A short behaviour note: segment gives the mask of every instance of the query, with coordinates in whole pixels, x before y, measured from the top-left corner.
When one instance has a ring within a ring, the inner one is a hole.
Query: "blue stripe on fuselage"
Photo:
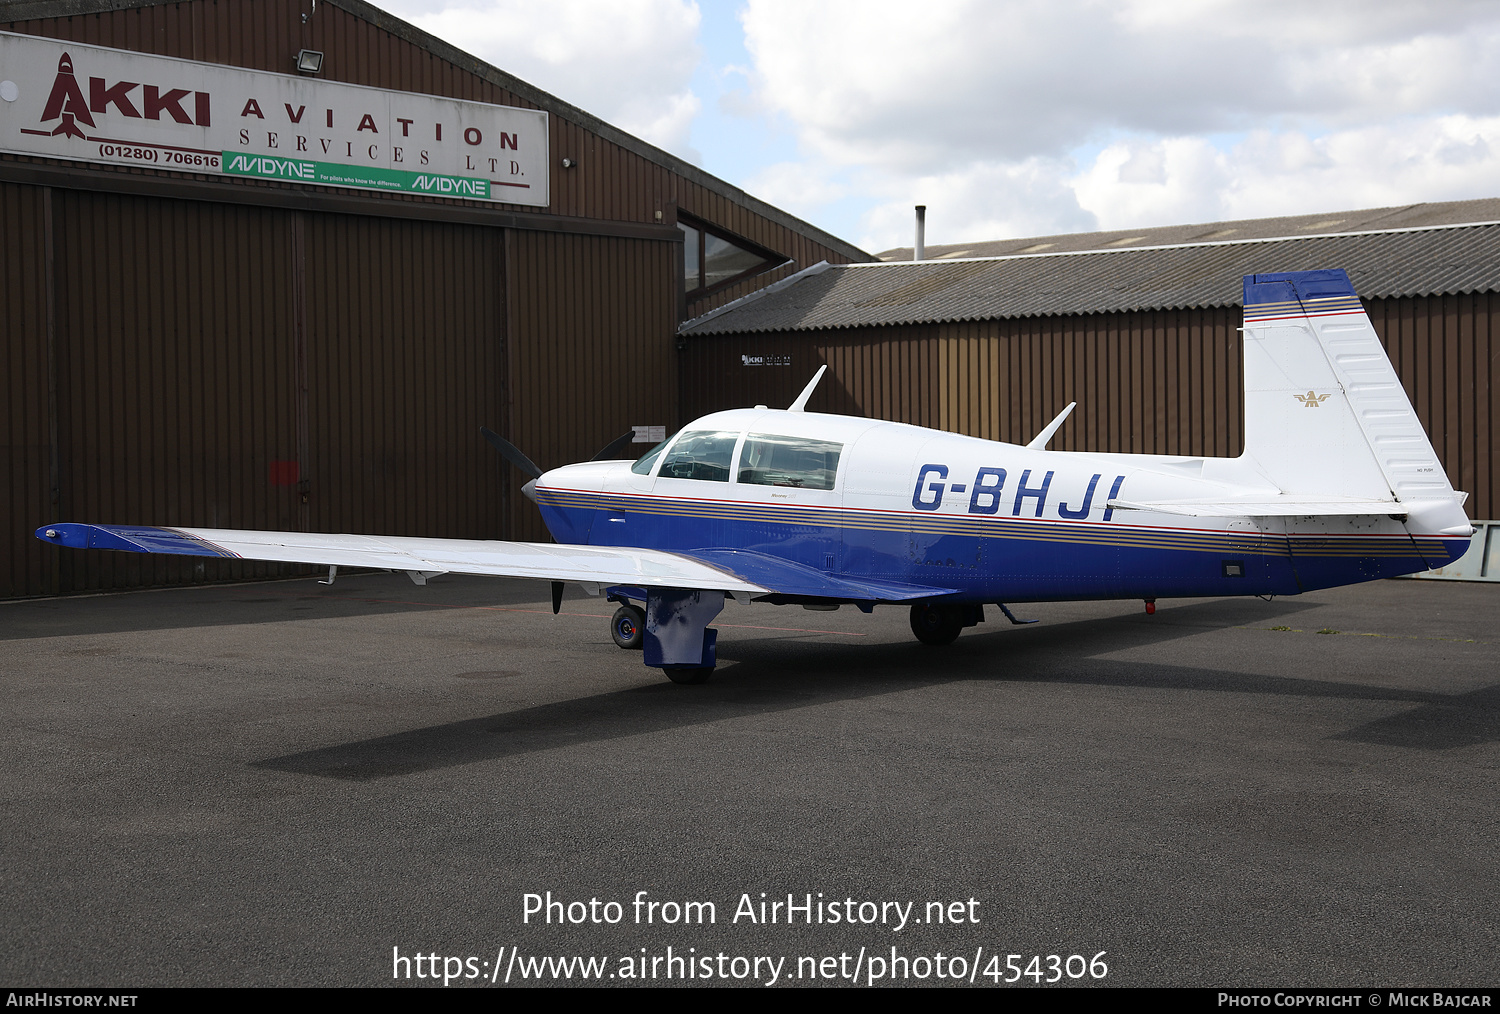
[[[978,601],[1177,597],[1247,594],[1285,594],[1425,570],[1433,564],[1423,560],[1452,550],[1440,540],[1423,540],[1421,551],[1407,536],[1290,536],[1039,519],[824,507],[538,489],[538,502],[547,524],[559,540],[684,552],[731,548],[760,553],[849,578],[961,589],[953,598]]]

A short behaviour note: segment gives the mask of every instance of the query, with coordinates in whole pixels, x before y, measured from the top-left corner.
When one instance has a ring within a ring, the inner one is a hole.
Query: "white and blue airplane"
[[[73,547],[327,565],[405,571],[419,584],[445,572],[551,580],[555,612],[566,581],[621,603],[611,622],[617,645],[644,648],[644,661],[680,684],[703,682],[717,662],[714,620],[726,599],[812,606],[908,604],[914,633],[927,644],[949,644],[992,603],[1017,623],[1006,602],[1142,598],[1149,613],[1158,597],[1284,595],[1427,570],[1462,556],[1474,531],[1424,431],[1344,271],[1325,270],[1244,277],[1245,449],[1235,458],[1047,451],[1072,404],[1025,446],[956,435],[910,425],[803,411],[824,367],[789,408],[725,410],[696,420],[635,461],[593,461],[542,471],[493,434],[485,433],[534,478],[525,486],[558,544],[58,523],[37,530],[42,541]]]

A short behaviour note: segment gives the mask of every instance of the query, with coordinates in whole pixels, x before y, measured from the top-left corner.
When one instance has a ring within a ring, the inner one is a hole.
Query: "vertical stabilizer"
[[[1245,276],[1244,281],[1246,454],[1266,478],[1285,493],[1340,496],[1401,502],[1436,501],[1455,506],[1459,500],[1344,270],[1323,270]]]

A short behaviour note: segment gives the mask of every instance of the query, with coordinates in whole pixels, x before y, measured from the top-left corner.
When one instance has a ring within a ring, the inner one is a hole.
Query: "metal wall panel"
[[[482,424],[504,431],[504,277],[500,230],[454,225],[310,214],[301,223],[306,271],[305,304],[309,429],[305,479],[309,508],[304,524],[307,530],[475,539],[504,537],[497,457],[478,432]]]
[[[1049,445],[1054,449],[1194,455],[1233,456],[1243,451],[1243,370],[1238,307],[796,332],[692,337],[683,359],[684,416],[761,403],[785,406],[819,363],[828,362],[831,376],[810,405],[814,409],[920,424],[994,440],[1025,443],[1070,400],[1079,404]],[[1499,352],[1493,338],[1500,321],[1500,298],[1487,294],[1370,300],[1369,313],[1455,487],[1469,492],[1470,517],[1492,518],[1500,508],[1500,483],[1495,470]],[[744,366],[744,356],[783,357],[791,367]]]
[[[690,339],[682,357],[680,425],[709,412],[763,404],[782,409],[793,401],[822,364],[830,367],[809,402],[807,410],[894,420],[935,427],[941,426],[942,338],[933,328],[894,327],[886,329],[770,335],[766,334],[716,336]]]
[[[51,552],[29,536],[33,528],[55,519],[211,527],[323,530],[493,539],[504,534],[499,462],[477,433],[481,423],[505,428],[504,284],[501,230],[423,222],[400,222],[72,191],[52,191],[57,426],[54,439],[48,420],[45,188],[0,187],[7,271],[4,291],[6,412],[0,438],[7,478],[5,596],[151,586],[292,573],[285,567],[136,554]],[[49,504],[52,447],[59,461],[59,503]]]
[[[1473,294],[1372,300],[1367,305],[1372,320],[1454,486],[1471,494],[1466,508],[1471,518],[1492,519],[1500,516],[1500,477],[1495,466],[1500,449],[1496,431],[1500,421],[1495,398],[1500,388],[1500,343],[1495,339],[1500,328],[1500,300],[1494,292]]]
[[[0,183],[0,279],[0,481],[5,484],[0,503],[0,598],[55,589],[57,553],[31,537],[33,529],[55,519],[50,492],[54,484],[52,451],[49,356],[50,310],[47,248],[50,189]]]
[[[275,461],[296,460],[291,285],[284,213],[245,207],[54,191],[56,319],[61,517],[101,522],[244,528],[282,528],[296,524],[296,489],[276,483]],[[61,556],[59,591],[146,586],[282,573],[271,565],[117,553],[66,553]]]
[[[684,360],[683,402],[686,415],[757,403],[787,404],[819,363],[828,362],[831,375],[811,403],[813,409],[908,422],[990,439],[1025,443],[1071,400],[1080,404],[1050,445],[1055,448],[1193,454],[1237,454],[1242,444],[1237,311],[1210,310],[1136,315],[1125,314],[848,329],[777,335],[750,334],[691,338]],[[789,359],[791,368],[743,365],[745,356]]]

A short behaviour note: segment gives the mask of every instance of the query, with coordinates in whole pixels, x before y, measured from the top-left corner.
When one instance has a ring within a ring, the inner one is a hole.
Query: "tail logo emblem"
[[[1316,408],[1331,395],[1327,394],[1317,395],[1311,389],[1306,395],[1298,394],[1292,396],[1301,402],[1306,408]]]

